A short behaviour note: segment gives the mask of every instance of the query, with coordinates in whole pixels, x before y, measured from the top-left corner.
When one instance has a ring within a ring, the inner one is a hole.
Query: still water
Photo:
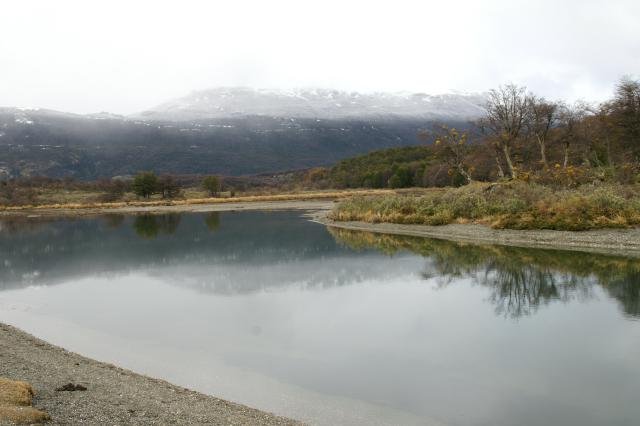
[[[327,229],[296,212],[244,212],[148,216],[108,216],[70,220],[8,219],[0,224],[0,319],[67,349],[194,389],[315,424],[572,425],[640,425],[640,259],[558,251],[468,245],[436,240]]]

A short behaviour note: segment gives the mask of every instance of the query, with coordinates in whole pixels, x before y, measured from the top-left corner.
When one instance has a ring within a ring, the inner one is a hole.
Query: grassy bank
[[[537,184],[514,181],[494,184],[475,183],[459,188],[436,189],[417,195],[393,194],[374,196],[357,196],[343,201],[330,213],[330,218],[337,221],[363,221],[372,223],[387,222],[391,223],[436,225],[471,222],[487,224],[497,229],[544,229],[577,231],[604,228],[621,228],[640,225],[640,185],[586,185],[575,189],[557,190]]]
[[[263,195],[255,195],[220,198],[220,197],[208,198],[160,199],[146,201],[138,200],[111,202],[97,202],[93,201],[75,202],[63,202],[45,204],[12,206],[0,206],[0,211],[20,211],[70,209],[103,209],[129,207],[139,207],[172,206],[206,204],[250,202],[287,201],[333,199],[340,199],[358,196],[370,196],[392,194],[392,190],[345,190],[341,191],[316,191]]]

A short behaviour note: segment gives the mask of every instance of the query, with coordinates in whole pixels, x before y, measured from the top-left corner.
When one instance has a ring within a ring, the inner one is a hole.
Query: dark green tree
[[[391,188],[404,188],[412,186],[413,182],[413,174],[410,169],[406,166],[397,167],[395,171],[388,181],[388,186]]]
[[[158,188],[158,179],[154,172],[139,172],[135,177],[132,186],[134,192],[137,196],[145,198],[149,198],[153,194],[157,192]]]
[[[203,179],[202,183],[202,187],[209,193],[209,195],[213,197],[218,196],[221,190],[221,181],[219,177],[215,176],[208,176]]]

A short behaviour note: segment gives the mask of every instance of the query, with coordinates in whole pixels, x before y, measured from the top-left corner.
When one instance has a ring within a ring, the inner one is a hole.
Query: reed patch
[[[515,181],[502,183],[474,183],[463,187],[428,191],[418,195],[388,194],[376,196],[357,196],[342,201],[328,216],[335,221],[363,221],[373,223],[385,222],[403,224],[442,225],[452,223],[484,223],[498,229],[545,229],[577,231],[604,228],[622,228],[640,225],[640,185],[619,185],[613,184],[587,185],[572,189],[555,190],[543,185]]]

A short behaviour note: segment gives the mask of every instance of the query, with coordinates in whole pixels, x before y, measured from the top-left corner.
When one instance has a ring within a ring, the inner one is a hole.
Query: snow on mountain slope
[[[427,120],[473,120],[483,115],[486,96],[481,94],[457,94],[431,95],[416,93],[373,93],[369,94],[321,89],[308,89],[284,91],[232,87],[196,91],[184,97],[164,103],[156,107],[133,116],[140,119],[166,121],[181,121],[235,117],[258,115],[274,117],[333,119],[360,118],[417,118]]]

